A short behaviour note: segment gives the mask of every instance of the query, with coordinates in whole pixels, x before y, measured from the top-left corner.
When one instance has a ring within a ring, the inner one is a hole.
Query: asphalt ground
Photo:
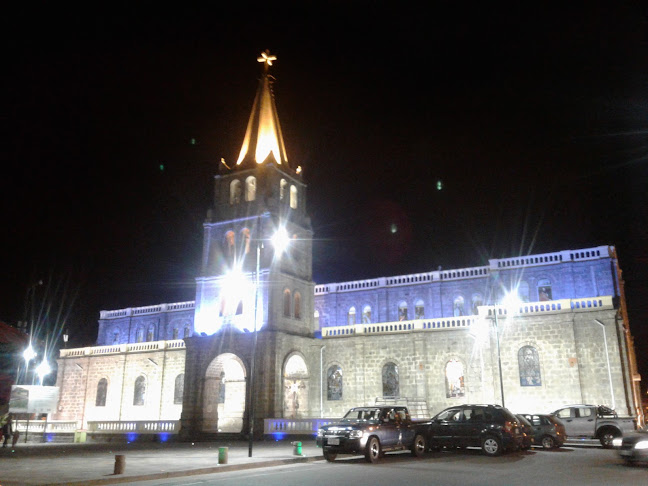
[[[194,443],[176,442],[156,443],[152,442],[63,444],[19,444],[14,448],[0,448],[0,486],[35,485],[82,485],[86,486],[161,479],[282,465],[299,462],[308,462],[323,459],[321,449],[316,447],[314,439],[301,440],[302,445],[301,455],[297,455],[293,441],[299,439],[275,441],[271,440],[255,441],[252,445],[252,457],[249,457],[249,445],[247,441],[198,442]],[[115,474],[118,456],[123,456],[124,465],[122,474]],[[227,447],[227,464],[219,464],[219,456],[223,459],[222,447]]]

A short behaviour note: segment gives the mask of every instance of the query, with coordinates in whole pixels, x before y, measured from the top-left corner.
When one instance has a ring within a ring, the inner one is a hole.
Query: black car
[[[428,443],[433,450],[437,450],[443,447],[481,447],[484,453],[491,456],[499,455],[505,450],[518,450],[522,445],[523,437],[518,420],[509,410],[498,405],[461,405],[446,409],[435,416],[431,421],[428,438]]]
[[[317,446],[322,448],[325,459],[330,462],[334,461],[338,454],[364,454],[367,461],[372,463],[377,462],[384,452],[391,451],[410,450],[414,456],[421,457],[427,450],[425,437],[429,423],[413,423],[406,407],[398,406],[353,407],[339,422],[321,427],[318,431],[316,442]]]
[[[535,441],[534,433],[532,424],[522,415],[517,414],[515,415],[518,420],[520,424],[520,429],[523,436],[521,448],[523,450],[527,450],[531,448]]]
[[[617,449],[619,454],[627,464],[643,463],[644,465],[648,465],[648,431],[648,428],[639,429],[634,433],[613,439],[613,446]]]
[[[540,445],[546,450],[562,446],[566,440],[565,427],[562,421],[554,415],[548,414],[522,414],[531,424],[533,428],[534,437],[536,445]]]

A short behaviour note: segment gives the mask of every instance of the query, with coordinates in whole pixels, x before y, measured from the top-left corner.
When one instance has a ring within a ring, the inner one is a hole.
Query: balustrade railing
[[[68,357],[91,356],[119,353],[130,353],[152,351],[167,349],[185,349],[185,344],[184,340],[180,339],[178,340],[156,341],[140,343],[123,344],[106,346],[100,346],[71,349],[60,349],[60,358]]]
[[[23,434],[27,431],[29,434],[48,433],[74,433],[79,427],[79,421],[56,421],[34,420],[26,421],[28,420],[16,420],[13,422],[16,430]]]
[[[499,317],[505,317],[510,314],[510,310],[503,306],[486,305],[478,307],[478,315],[431,319],[423,319],[391,322],[324,327],[321,331],[323,337],[347,337],[363,335],[404,333],[413,332],[442,331],[468,329],[480,318],[491,318],[496,311]],[[583,312],[595,310],[614,309],[612,296],[595,297],[576,299],[564,299],[560,300],[519,304],[512,315],[522,316],[567,312]]]
[[[89,433],[100,434],[115,434],[126,433],[149,434],[165,433],[174,434],[178,433],[180,426],[180,420],[163,420],[159,421],[87,421],[87,429]]]
[[[275,418],[271,419],[264,419],[264,435],[277,435],[281,434],[292,435],[316,435],[318,430],[322,426],[339,421],[339,418],[301,418],[297,419],[281,418]]]

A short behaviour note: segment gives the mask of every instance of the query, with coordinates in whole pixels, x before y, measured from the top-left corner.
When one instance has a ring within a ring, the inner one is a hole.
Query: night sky
[[[116,3],[64,11],[60,5],[11,11],[5,20],[5,133],[1,215],[4,231],[1,259],[0,320],[14,324],[33,311],[53,338],[68,326],[73,347],[95,343],[99,311],[193,299],[202,242],[202,229],[220,159],[236,162],[261,70],[255,58],[266,48],[279,58],[270,72],[276,77],[275,96],[290,162],[303,167],[314,234],[314,280],[323,283],[488,264],[488,259],[612,244],[617,245],[644,384],[648,381],[648,196],[648,19],[640,1],[581,8],[506,10],[438,2],[423,9],[381,10],[368,2],[332,2],[326,11],[286,8],[234,10],[120,6]]]

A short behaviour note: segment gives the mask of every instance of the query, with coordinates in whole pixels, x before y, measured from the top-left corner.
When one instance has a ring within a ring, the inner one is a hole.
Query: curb
[[[115,484],[139,481],[166,479],[189,476],[219,473],[251,469],[279,466],[288,464],[312,462],[325,459],[321,456],[304,457],[305,456],[286,459],[272,460],[260,462],[253,462],[238,464],[230,464],[189,470],[173,471],[164,472],[140,475],[110,475],[110,477],[88,480],[73,481],[69,482],[41,483],[37,486],[85,486]],[[5,481],[1,484],[4,486],[25,486],[24,482]]]

